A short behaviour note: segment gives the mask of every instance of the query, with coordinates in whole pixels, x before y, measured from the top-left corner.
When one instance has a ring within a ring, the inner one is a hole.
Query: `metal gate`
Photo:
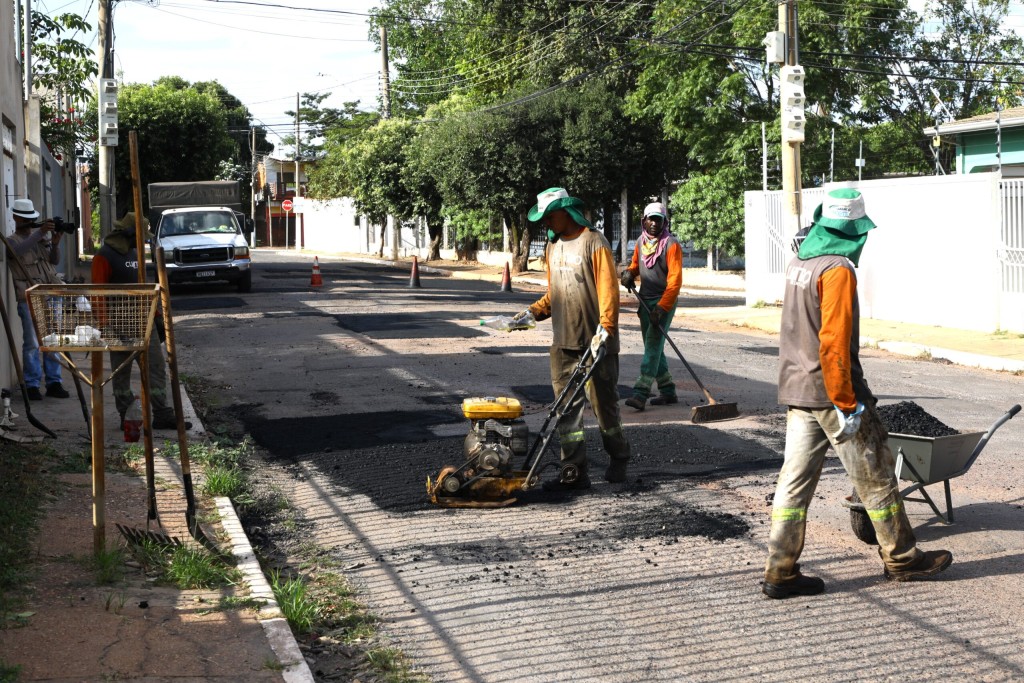
[[[1003,294],[1024,294],[1024,180],[1004,180],[1000,182],[1001,226],[1000,244],[997,254],[1001,268]]]
[[[764,192],[765,202],[764,209],[764,223],[766,231],[766,248],[765,252],[767,272],[774,275],[782,275],[786,265],[792,257],[791,240],[785,234],[785,210],[782,191]],[[801,226],[810,225],[814,210],[823,199],[825,193],[823,188],[802,189],[801,196]]]

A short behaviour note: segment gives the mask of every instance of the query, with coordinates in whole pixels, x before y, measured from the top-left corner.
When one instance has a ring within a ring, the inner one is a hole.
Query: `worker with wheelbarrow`
[[[787,429],[784,461],[773,500],[768,553],[762,592],[773,599],[824,592],[824,580],[802,574],[798,562],[804,545],[807,511],[819,479],[827,449],[832,445],[849,475],[875,529],[886,578],[897,582],[931,578],[951,565],[953,555],[946,550],[920,551],[898,489],[893,456],[887,442],[887,434],[875,410],[876,399],[867,385],[859,359],[859,313],[856,268],[869,231],[877,226],[866,214],[863,196],[855,189],[832,190],[815,210],[814,221],[797,246],[797,256],[788,264],[780,334],[779,402],[787,407]]]

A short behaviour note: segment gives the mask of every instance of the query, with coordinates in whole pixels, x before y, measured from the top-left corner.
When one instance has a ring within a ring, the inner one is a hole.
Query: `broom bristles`
[[[711,405],[695,406],[691,409],[691,423],[699,423],[730,419],[740,416],[736,403],[716,403]]]

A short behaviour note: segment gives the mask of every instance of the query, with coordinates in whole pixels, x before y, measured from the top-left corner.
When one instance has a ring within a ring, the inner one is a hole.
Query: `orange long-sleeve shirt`
[[[682,283],[682,262],[683,256],[682,247],[676,239],[670,238],[664,254],[666,271],[664,278],[664,287],[657,305],[665,311],[670,311],[676,306]],[[641,286],[639,294],[645,298],[653,298],[662,285],[659,274],[657,278],[659,282],[647,281],[641,276]],[[628,269],[635,278],[641,271],[639,258],[639,242],[633,251],[631,263]],[[653,288],[655,292],[653,296],[648,296],[645,290]]]

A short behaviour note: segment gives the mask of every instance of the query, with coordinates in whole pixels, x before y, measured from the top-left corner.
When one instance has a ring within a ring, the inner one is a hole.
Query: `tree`
[[[99,72],[90,48],[73,38],[80,33],[88,35],[92,27],[79,15],[68,12],[51,18],[39,12],[32,12],[32,71],[34,85],[43,92],[40,107],[41,138],[58,155],[62,153],[72,155],[95,135],[96,117],[81,118],[86,104],[93,96],[87,83]]]
[[[390,119],[380,121],[373,127],[366,130],[346,148],[343,155],[356,208],[373,222],[381,224],[379,257],[383,257],[384,239],[388,214],[395,216],[395,230],[400,229],[400,221],[414,216],[413,199],[403,178],[407,160],[407,150],[412,133],[412,123],[405,121]]]
[[[140,177],[144,189],[149,182],[206,180],[215,178],[220,170],[221,162],[230,161],[237,148],[227,129],[227,114],[219,99],[208,92],[201,92],[192,87],[176,88],[174,83],[161,81],[154,85],[126,84],[119,87],[118,102],[119,128],[125,133],[120,136],[115,158],[115,181],[117,189],[119,213],[132,205],[132,181],[128,131],[137,131]],[[143,192],[144,203],[149,204]]]

